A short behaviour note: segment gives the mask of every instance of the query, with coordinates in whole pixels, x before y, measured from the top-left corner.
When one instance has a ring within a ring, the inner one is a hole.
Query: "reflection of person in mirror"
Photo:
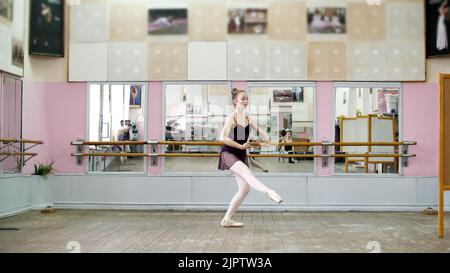
[[[282,143],[293,143],[292,132],[289,128],[287,131],[286,129],[286,134],[283,140],[282,139]],[[283,145],[281,149],[283,152],[287,152],[289,154],[293,154],[293,150],[292,146],[288,145]],[[293,158],[289,158],[289,163],[294,163],[294,162]]]
[[[438,13],[439,11],[439,17],[437,27],[437,34],[436,47],[439,51],[444,50],[448,48],[448,32],[446,24],[446,17],[449,15],[447,14],[449,11],[448,0],[444,0],[439,8]]]
[[[242,90],[233,89],[231,93],[234,107],[234,111],[226,118],[224,126],[220,134],[220,140],[223,144],[220,154],[218,168],[220,170],[229,170],[235,178],[238,186],[238,191],[234,196],[231,201],[227,211],[221,223],[225,227],[242,227],[243,223],[234,221],[231,219],[248,193],[251,187],[260,192],[264,193],[276,203],[281,203],[282,199],[277,193],[269,188],[255,177],[249,167],[247,152],[251,147],[248,141],[251,128],[257,131],[264,141],[261,145],[268,145],[270,142],[268,135],[263,129],[255,124],[247,113],[246,110],[248,103],[248,98],[246,92]]]

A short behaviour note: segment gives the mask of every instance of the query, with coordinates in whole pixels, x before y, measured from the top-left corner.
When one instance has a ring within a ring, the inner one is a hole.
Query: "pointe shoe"
[[[278,195],[275,191],[271,190],[269,190],[266,194],[275,202],[279,204],[283,201],[281,197],[281,196]]]
[[[230,219],[228,219],[224,218],[221,222],[221,225],[224,227],[243,227],[243,223],[241,222],[237,222]]]

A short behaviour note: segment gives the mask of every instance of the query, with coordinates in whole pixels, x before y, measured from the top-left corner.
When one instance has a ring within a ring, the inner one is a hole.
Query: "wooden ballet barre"
[[[225,143],[218,141],[73,141],[70,145],[97,145],[95,146],[104,145],[143,145],[147,144],[158,145],[188,145],[211,146],[223,146]],[[390,146],[411,145],[415,145],[418,143],[414,141],[409,142],[406,141],[402,142],[288,142],[290,143],[282,142],[276,142],[263,145],[272,146],[338,146]],[[249,142],[250,145],[254,146],[258,146],[264,143],[259,142]]]
[[[391,157],[395,158],[406,157],[416,157],[416,155],[414,154],[330,154],[330,157],[342,158],[351,157]]]
[[[92,145],[96,146],[105,145],[141,145],[148,144],[147,141],[74,141],[70,143],[72,144],[70,145]]]
[[[416,157],[416,154],[332,154],[328,155],[318,154],[279,154],[276,153],[272,154],[247,154],[247,157],[254,157],[279,158],[277,157],[286,158],[303,158],[326,157],[397,157],[395,158],[404,157]],[[220,153],[191,153],[157,153],[153,154],[137,153],[72,153],[71,156],[112,156],[123,157],[121,156],[138,157],[154,156],[163,157],[218,157]]]
[[[412,142],[337,142],[331,143],[330,147],[331,146],[391,146],[410,145],[415,145],[418,143],[414,141],[410,141]]]
[[[31,153],[19,152],[14,152],[10,153],[6,152],[0,152],[0,155],[15,156],[36,156],[39,154],[35,153]]]
[[[18,140],[15,142],[21,143],[36,144],[44,144],[44,142],[39,140],[35,140],[21,139],[23,140]]]
[[[149,155],[142,153],[72,153],[71,156],[81,156],[85,157],[90,156],[109,156],[116,157],[114,156],[120,157],[124,156],[131,157],[144,157],[149,156]]]
[[[16,143],[22,143],[39,144],[43,144],[44,142],[39,140],[35,140],[21,139],[17,140],[19,139],[3,138],[2,138],[1,137],[0,142],[7,143],[15,142]]]
[[[16,142],[16,139],[8,138],[0,138],[0,142],[5,143]]]

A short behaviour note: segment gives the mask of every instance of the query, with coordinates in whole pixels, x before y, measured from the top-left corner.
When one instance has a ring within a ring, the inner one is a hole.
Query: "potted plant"
[[[35,172],[32,174],[36,175],[39,175],[44,177],[45,178],[54,171],[54,167],[53,166],[54,162],[52,162],[48,164],[39,163],[39,165],[34,164]]]

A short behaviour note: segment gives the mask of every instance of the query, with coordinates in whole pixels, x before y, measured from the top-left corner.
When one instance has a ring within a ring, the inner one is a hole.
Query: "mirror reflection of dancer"
[[[256,160],[256,159],[252,157],[248,157],[250,165],[252,166],[260,169],[264,172],[269,172],[268,168],[264,165]]]
[[[439,51],[444,50],[448,48],[447,28],[445,24],[445,20],[448,12],[449,11],[448,0],[445,0],[438,9],[439,15],[437,30],[437,34],[436,47]]]
[[[251,187],[256,190],[264,193],[276,203],[282,203],[282,198],[276,192],[270,189],[257,179],[250,170],[248,166],[248,159],[246,150],[252,146],[248,143],[248,138],[250,134],[250,127],[259,132],[263,139],[266,146],[269,142],[269,138],[264,130],[254,124],[251,118],[246,114],[246,110],[248,103],[248,98],[245,91],[241,90],[233,89],[231,93],[234,107],[234,111],[226,118],[224,126],[220,135],[220,139],[224,144],[221,150],[218,167],[221,170],[230,170],[236,180],[238,187],[238,191],[231,200],[229,207],[221,223],[223,227],[242,227],[243,223],[230,220],[248,193]]]

